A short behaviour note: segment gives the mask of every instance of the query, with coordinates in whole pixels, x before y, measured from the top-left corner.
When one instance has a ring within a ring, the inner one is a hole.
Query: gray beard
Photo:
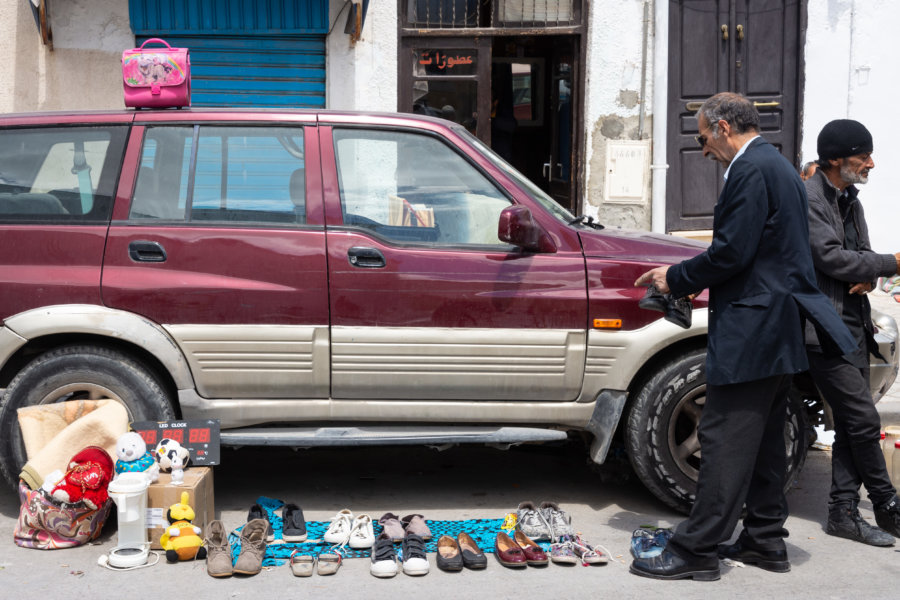
[[[868,180],[868,177],[855,172],[850,169],[849,165],[845,164],[841,165],[840,173],[842,180],[849,184],[866,184]]]

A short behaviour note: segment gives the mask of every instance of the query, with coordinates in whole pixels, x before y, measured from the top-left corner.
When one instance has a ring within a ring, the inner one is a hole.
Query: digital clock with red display
[[[177,442],[188,450],[190,454],[190,464],[197,466],[210,466],[219,464],[220,454],[220,424],[218,419],[198,421],[187,421],[135,422],[131,423],[131,429],[139,433],[147,445],[148,451],[152,451],[162,439],[168,438]]]

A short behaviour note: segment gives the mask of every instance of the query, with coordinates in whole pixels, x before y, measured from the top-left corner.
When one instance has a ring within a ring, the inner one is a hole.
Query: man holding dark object
[[[679,525],[662,555],[632,561],[631,572],[651,578],[713,580],[719,579],[719,557],[730,558],[780,573],[790,570],[784,538],[789,534],[783,527],[788,511],[784,493],[786,458],[783,434],[791,376],[808,368],[803,337],[803,318],[810,319],[827,343],[849,353],[856,344],[827,299],[817,290],[809,248],[806,197],[802,181],[793,166],[771,145],[759,136],[759,115],[751,102],[739,94],[720,93],[705,101],[698,112],[698,140],[704,155],[725,166],[725,183],[714,210],[713,241],[705,253],[670,267],[657,267],[642,275],[634,285],[654,284],[659,291],[679,298],[710,288],[706,400],[698,430],[702,451],[695,502],[690,517]],[[742,533],[733,545],[718,546],[731,537],[746,502]]]
[[[807,327],[807,347],[811,374],[816,385],[831,408],[834,416],[835,438],[832,448],[832,477],[826,533],[875,546],[893,546],[895,536],[900,536],[900,501],[888,475],[880,443],[880,419],[869,388],[869,352],[875,348],[869,302],[866,293],[872,290],[877,277],[900,273],[900,254],[877,254],[871,250],[866,222],[855,184],[865,184],[874,165],[872,158],[873,142],[870,132],[859,122],[847,119],[829,121],[817,138],[818,169],[806,183],[809,205],[810,244],[818,287],[831,301],[857,342],[855,352],[840,357],[822,349],[814,329]],[[858,511],[860,484],[865,485],[874,508],[879,529],[866,522]]]

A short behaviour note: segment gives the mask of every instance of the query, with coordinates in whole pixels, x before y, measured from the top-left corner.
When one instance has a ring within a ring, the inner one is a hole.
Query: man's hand
[[[853,284],[850,288],[849,292],[851,295],[855,294],[862,295],[866,294],[874,289],[870,281],[865,283],[859,283]]]
[[[667,293],[670,291],[666,278],[666,273],[670,267],[666,266],[661,266],[646,272],[635,281],[635,287],[653,284],[657,288],[660,293]]]
[[[894,254],[895,260],[897,263],[897,269],[896,274],[900,275],[900,252]]]

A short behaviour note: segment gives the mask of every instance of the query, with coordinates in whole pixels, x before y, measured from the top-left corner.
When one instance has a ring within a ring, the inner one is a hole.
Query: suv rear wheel
[[[168,394],[152,372],[133,358],[119,351],[92,345],[72,345],[51,350],[35,358],[12,380],[0,402],[0,431],[9,432],[0,439],[0,471],[9,482],[15,485],[20,471],[27,458],[17,418],[17,408],[73,400],[113,399],[125,405],[130,420],[165,420],[174,418],[175,414]]]
[[[664,365],[640,390],[628,412],[627,418],[626,443],[631,464],[642,482],[654,495],[670,507],[687,514],[693,502],[700,461],[700,445],[698,437],[698,427],[705,399],[706,387],[705,362],[706,354],[704,350],[695,350]],[[785,424],[785,444],[788,460],[785,490],[789,489],[799,475],[806,458],[807,446],[807,416],[802,401],[794,394],[790,395]]]

